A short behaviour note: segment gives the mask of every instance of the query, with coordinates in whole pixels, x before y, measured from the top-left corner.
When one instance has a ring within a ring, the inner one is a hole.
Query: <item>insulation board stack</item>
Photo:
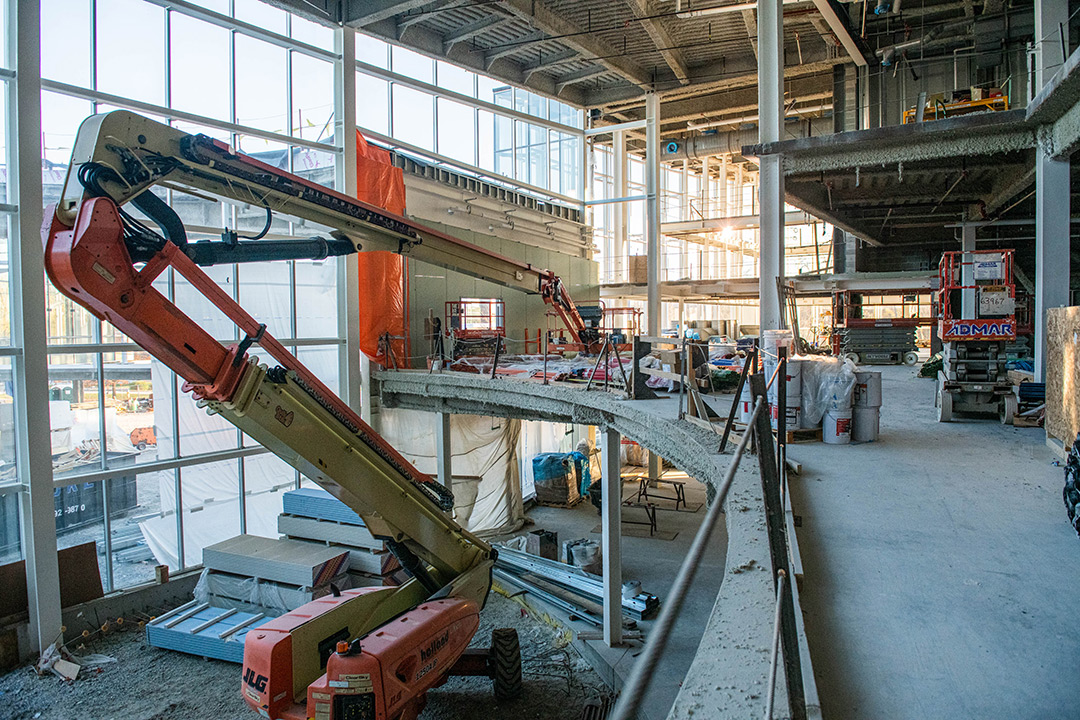
[[[313,541],[336,546],[349,552],[348,570],[373,575],[381,575],[385,551],[384,543],[374,538],[364,525],[363,520],[351,509],[325,490],[304,488],[285,493],[283,497],[283,512],[278,519],[278,532],[290,538]]]

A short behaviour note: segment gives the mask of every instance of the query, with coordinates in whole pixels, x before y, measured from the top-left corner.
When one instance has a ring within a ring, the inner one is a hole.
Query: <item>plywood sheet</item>
[[[1071,447],[1080,429],[1080,338],[1080,306],[1047,309],[1046,372],[1046,405],[1045,428],[1047,435],[1061,441],[1066,449]]]

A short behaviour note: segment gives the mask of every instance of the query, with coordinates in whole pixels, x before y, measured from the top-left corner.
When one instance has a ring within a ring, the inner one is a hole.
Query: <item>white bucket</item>
[[[823,420],[823,441],[828,444],[847,444],[851,442],[852,409],[829,409],[825,414]]]
[[[797,407],[801,405],[802,385],[802,362],[789,360],[786,364],[786,406],[791,407]],[[784,379],[778,374],[768,389],[768,397],[771,403],[777,402],[779,385]],[[769,360],[764,364],[764,371],[766,383],[772,378],[777,369],[777,362]]]
[[[763,352],[763,356],[766,360],[775,362],[775,360],[778,355],[777,351],[780,346],[789,349],[789,356],[793,345],[793,337],[790,330],[782,329],[775,329],[773,330],[765,330],[761,335],[761,339],[760,346]]]
[[[744,384],[741,394],[737,401],[736,420],[743,424],[748,424],[752,415],[753,403],[751,388],[748,380]]]
[[[856,407],[872,407],[877,408],[882,405],[882,377],[880,371],[856,371],[856,383],[854,388],[853,403]]]
[[[802,414],[800,405],[786,407],[785,418],[785,430],[788,431],[799,429]],[[774,430],[778,430],[779,426],[778,419],[778,406],[774,403],[770,403],[769,407],[771,426]]]
[[[853,410],[851,441],[859,443],[876,441],[879,435],[880,423],[880,407],[856,406]]]

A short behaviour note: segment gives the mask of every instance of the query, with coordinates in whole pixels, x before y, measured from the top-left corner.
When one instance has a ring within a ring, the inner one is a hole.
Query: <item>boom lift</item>
[[[427,691],[453,674],[492,674],[498,695],[511,696],[521,688],[520,658],[514,631],[496,631],[491,653],[467,650],[490,586],[495,551],[448,516],[454,502],[450,491],[410,464],[202,271],[199,265],[291,259],[315,259],[367,250],[389,250],[531,292],[539,292],[573,324],[577,311],[555,275],[461,241],[247,157],[206,136],[192,135],[123,110],[88,118],[80,127],[60,204],[47,217],[44,228],[46,272],[58,290],[122,332],[177,373],[202,408],[223,417],[354,509],[412,578],[401,586],[350,590],[319,599],[260,627],[246,637],[242,691],[247,703],[267,718],[290,720],[412,719],[419,715]],[[271,242],[227,232],[220,241],[189,242],[179,216],[149,189],[155,186],[213,194],[266,208],[268,224],[275,211],[333,228],[329,238]],[[170,266],[237,325],[244,340],[225,348],[152,285]],[[247,353],[257,343],[277,365],[268,368]],[[160,234],[124,208],[128,202],[159,226]]]

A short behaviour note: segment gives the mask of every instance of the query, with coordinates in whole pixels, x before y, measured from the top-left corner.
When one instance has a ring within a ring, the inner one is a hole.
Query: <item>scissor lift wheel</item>
[[[939,422],[950,422],[952,419],[952,395],[939,386],[937,393],[937,400],[936,404],[938,409],[938,418]]]

